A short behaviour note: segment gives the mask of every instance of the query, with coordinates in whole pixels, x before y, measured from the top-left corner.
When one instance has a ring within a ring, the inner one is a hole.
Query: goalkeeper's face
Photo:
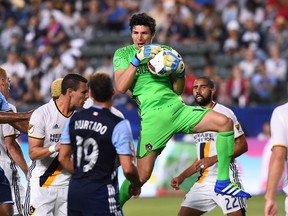
[[[153,37],[154,39],[155,34],[152,34],[148,26],[139,25],[135,25],[132,30],[131,35],[133,42],[135,45],[137,50],[139,49],[145,45],[153,43],[152,42]]]

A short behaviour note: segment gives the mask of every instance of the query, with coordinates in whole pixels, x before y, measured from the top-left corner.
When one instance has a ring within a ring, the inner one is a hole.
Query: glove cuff
[[[140,66],[140,61],[137,57],[136,55],[132,58],[131,63],[132,65],[136,67]]]
[[[176,74],[176,77],[179,78],[184,78],[186,74],[185,70],[184,70],[180,73]]]

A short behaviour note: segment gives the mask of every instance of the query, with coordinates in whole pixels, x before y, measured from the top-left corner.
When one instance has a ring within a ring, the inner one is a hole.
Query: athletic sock
[[[216,142],[216,146],[218,161],[218,175],[217,180],[225,180],[229,179],[229,168],[231,159],[234,152],[234,131],[229,131],[225,132],[219,132],[217,138]]]
[[[119,194],[119,198],[120,206],[123,207],[123,206],[126,202],[127,201],[131,198],[131,196],[128,191],[130,185],[130,181],[126,179],[125,179],[122,184],[120,190]]]

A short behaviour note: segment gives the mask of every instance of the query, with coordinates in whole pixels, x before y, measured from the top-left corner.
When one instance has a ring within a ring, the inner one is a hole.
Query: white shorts
[[[0,165],[3,169],[5,173],[5,175],[9,181],[11,189],[12,198],[14,202],[13,209],[14,207],[14,213],[15,215],[20,214],[22,214],[23,207],[25,195],[25,189],[23,185],[21,184],[21,180],[19,175],[17,167],[15,163],[15,162],[8,158],[8,157],[9,156],[2,154],[4,155],[1,155]],[[7,158],[6,160],[3,159]]]
[[[207,184],[203,183],[199,184],[200,183],[195,183],[193,187],[191,189],[186,195],[184,200],[180,206],[196,209],[200,211],[207,212],[211,211],[218,205],[222,210],[224,214],[228,214],[229,213],[234,212],[240,209],[246,209],[246,202],[244,198],[230,197],[232,196],[224,195],[217,195],[214,191],[214,184]]]
[[[51,187],[41,187],[33,185],[32,185],[27,188],[27,189],[24,207],[24,215],[43,216],[43,215],[48,216],[67,216],[67,204],[68,186],[66,187],[61,188]]]

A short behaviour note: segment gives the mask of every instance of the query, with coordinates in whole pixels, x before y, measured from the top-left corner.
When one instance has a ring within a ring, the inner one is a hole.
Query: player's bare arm
[[[176,177],[173,178],[170,183],[171,187],[175,189],[175,190],[179,190],[180,189],[180,185],[185,179],[194,174],[198,171],[200,170],[197,170],[196,164],[198,160],[199,159],[195,159],[195,160],[192,165],[191,165]]]
[[[69,173],[73,174],[74,172],[74,166],[73,161],[71,157],[72,154],[72,152],[73,154],[71,145],[61,145],[59,153],[58,159],[63,168],[67,170]]]
[[[44,139],[40,139],[32,137],[28,137],[29,149],[29,156],[31,159],[32,160],[36,160],[46,158],[50,156],[51,154],[50,150],[49,152],[49,147],[43,147]]]
[[[176,75],[174,79],[173,77],[173,90],[176,94],[181,95],[183,92],[185,87],[185,83],[186,79],[184,78],[177,78]]]
[[[284,169],[286,158],[287,150],[285,146],[274,146],[272,150],[273,151],[271,157],[269,167],[267,190],[265,196],[266,203],[265,208],[265,216],[272,215],[274,215],[271,213],[277,213],[277,208],[276,201],[275,197],[278,184],[282,175],[282,173]]]
[[[117,91],[118,91],[123,94],[126,93],[129,88],[132,84],[136,73],[137,67],[136,67],[131,64],[130,64],[128,68],[125,70],[117,70],[114,74],[115,83]]]
[[[10,154],[12,158],[21,169],[25,175],[26,176],[27,176],[28,170],[28,165],[26,161],[24,156],[23,151],[22,151],[20,146],[16,139],[16,136],[14,135],[12,136],[5,137],[5,144],[9,153]]]

